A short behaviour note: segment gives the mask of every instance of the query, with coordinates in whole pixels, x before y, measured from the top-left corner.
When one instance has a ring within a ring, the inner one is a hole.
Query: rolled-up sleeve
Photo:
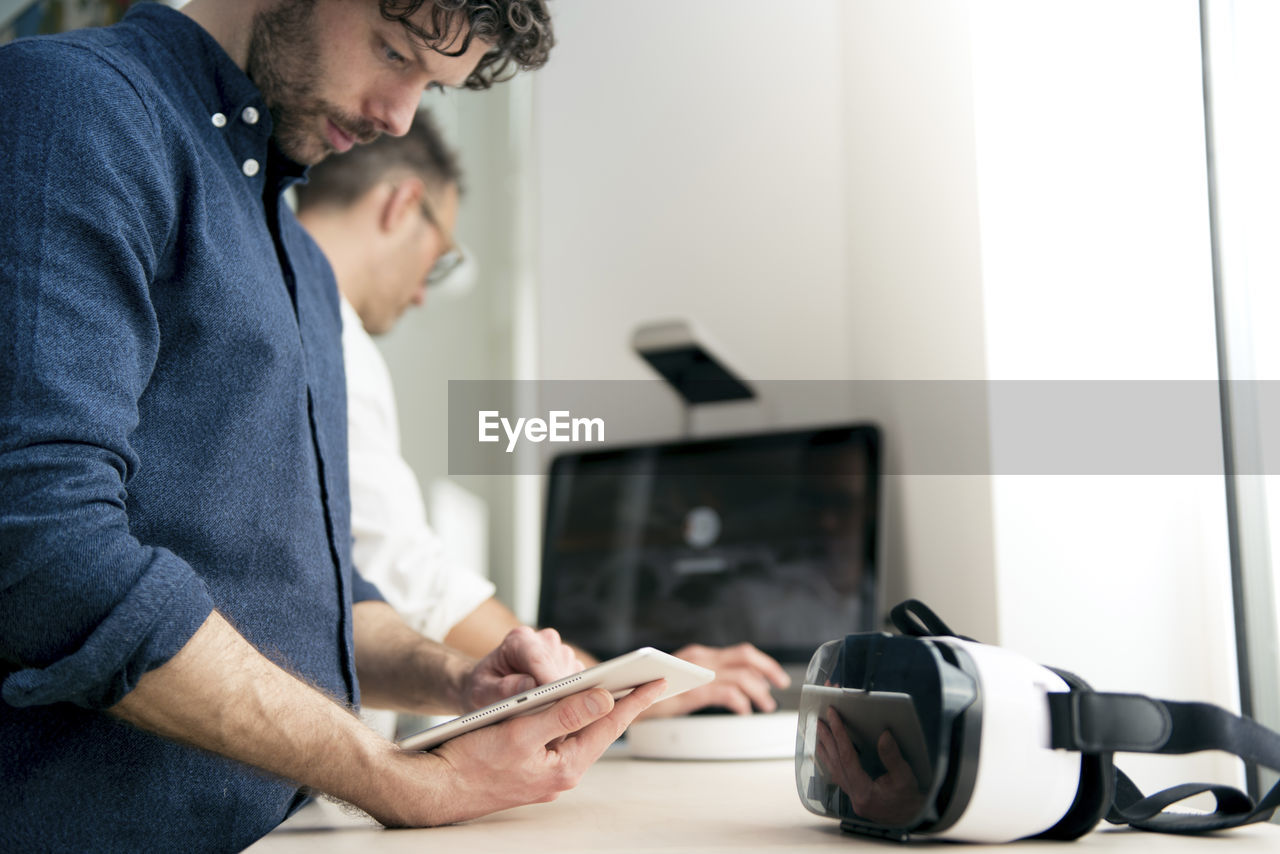
[[[160,338],[149,290],[176,218],[177,189],[165,184],[159,131],[136,94],[120,75],[85,73],[86,62],[67,62],[65,54],[35,44],[5,52],[0,68],[5,91],[0,100],[0,221],[0,349],[0,671],[3,701],[17,707],[66,701],[97,709],[113,705],[149,670],[161,665],[186,643],[214,608],[207,589],[191,567],[174,553],[139,542],[131,532],[127,503],[129,480],[141,464],[129,442],[138,422],[138,401],[152,379]]]

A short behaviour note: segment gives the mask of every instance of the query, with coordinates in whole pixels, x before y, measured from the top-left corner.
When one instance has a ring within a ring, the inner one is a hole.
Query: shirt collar
[[[128,23],[138,26],[166,47],[176,60],[170,67],[186,78],[185,82],[205,106],[210,115],[220,112],[229,119],[241,115],[245,107],[253,105],[263,112],[259,119],[270,132],[270,115],[265,111],[260,90],[211,35],[186,14],[160,3],[139,3],[130,8],[124,19]]]
[[[293,161],[280,152],[271,137],[273,121],[259,88],[209,33],[186,14],[159,3],[139,3],[130,8],[122,23],[137,26],[162,45],[172,56],[173,62],[164,64],[168,73],[200,102],[208,119],[215,127],[250,131],[262,144],[258,165],[265,187],[280,191],[306,177],[307,168]]]

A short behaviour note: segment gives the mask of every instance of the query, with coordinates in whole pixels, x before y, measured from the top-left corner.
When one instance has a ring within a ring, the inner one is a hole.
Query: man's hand
[[[535,630],[526,626],[519,626],[508,633],[500,645],[479,661],[465,679],[463,687],[463,703],[469,709],[479,708],[513,695],[581,671],[583,667],[573,648],[563,643],[555,629]]]
[[[864,819],[896,827],[904,827],[917,820],[925,804],[925,795],[892,734],[886,729],[879,737],[876,745],[877,755],[887,771],[873,780],[863,768],[858,754],[837,711],[829,706],[824,716],[817,724],[817,758],[829,777],[848,797],[854,814]]]
[[[656,704],[640,717],[676,716],[705,707],[724,707],[741,714],[749,714],[754,707],[762,711],[773,711],[777,707],[770,693],[770,685],[786,689],[791,681],[779,663],[752,645],[744,643],[730,647],[711,647],[693,644],[678,650],[675,656],[716,671],[716,678],[713,682]],[[446,643],[472,656],[481,657],[493,650],[520,623],[512,612],[496,600],[489,599],[456,625],[445,638]],[[584,666],[591,666],[600,663],[582,649],[575,652]],[[525,686],[500,695],[496,699],[533,687],[531,682],[516,682]],[[570,670],[548,679],[530,671],[542,683],[577,671]],[[361,673],[361,684],[364,691],[365,677]]]
[[[754,708],[766,712],[774,711],[777,705],[770,693],[770,684],[784,689],[790,685],[790,679],[777,661],[750,644],[744,643],[729,647],[710,647],[693,644],[679,649],[674,656],[716,671],[714,681],[652,706],[642,717],[658,717],[675,716],[706,707],[723,707],[739,714],[750,714]]]
[[[665,679],[643,685],[615,703],[607,690],[597,688],[567,697],[542,710],[462,735],[427,753],[400,752],[397,771],[374,793],[356,804],[388,826],[429,826],[456,822],[525,804],[550,801],[577,784],[586,770],[646,707],[665,690]]]
[[[386,603],[378,601],[358,602],[353,609],[356,666],[364,705],[423,714],[446,712],[454,714],[479,708],[525,690],[576,673],[583,668],[572,648],[562,643],[555,630],[536,631],[523,625],[508,632],[503,640],[478,662],[417,633]]]

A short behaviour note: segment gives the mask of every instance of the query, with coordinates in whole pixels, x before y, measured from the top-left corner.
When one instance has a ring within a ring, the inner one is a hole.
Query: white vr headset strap
[[[1165,701],[1138,695],[1077,690],[1049,695],[1053,748],[1092,753],[1131,752],[1181,754],[1213,749],[1229,752],[1247,761],[1280,771],[1280,735],[1255,722],[1210,704]],[[1230,786],[1214,784],[1183,784],[1147,796],[1117,767],[1115,796],[1106,820],[1114,824],[1126,824],[1145,830],[1171,833],[1200,833],[1268,820],[1280,803],[1280,783],[1256,804],[1248,795]],[[1174,803],[1202,793],[1212,793],[1217,801],[1215,812],[1205,814],[1166,814],[1162,811]]]

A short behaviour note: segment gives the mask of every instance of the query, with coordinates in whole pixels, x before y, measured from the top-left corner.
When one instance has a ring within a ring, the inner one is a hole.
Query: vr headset
[[[1114,751],[1179,754],[1211,749],[1228,751],[1252,763],[1280,770],[1280,734],[1210,704],[1171,702],[1138,695],[1094,692],[1083,680],[1067,672],[1039,665],[1017,654],[957,636],[923,604],[911,599],[895,608],[890,617],[903,636],[880,633],[857,634],[823,644],[812,657],[802,689],[795,766],[798,796],[810,812],[840,820],[845,831],[902,841],[916,835],[971,842],[1002,842],[1031,837],[1070,840],[1086,834],[1102,820],[1167,833],[1201,833],[1269,819],[1280,801],[1279,783],[1258,803],[1234,787],[1186,783],[1146,797],[1113,763]],[[1206,791],[1216,796],[1216,811],[1205,814],[1165,813],[1167,806]]]

